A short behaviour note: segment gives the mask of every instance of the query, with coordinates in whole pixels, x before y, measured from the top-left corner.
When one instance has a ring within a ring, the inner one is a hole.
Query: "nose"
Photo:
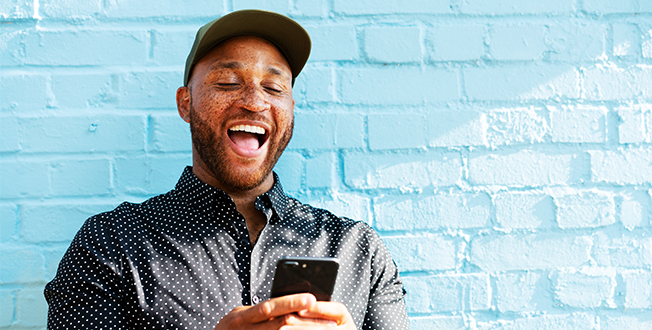
[[[258,112],[265,111],[270,109],[270,105],[266,98],[266,95],[262,89],[258,86],[248,86],[242,93],[238,101],[238,105],[243,108],[249,111],[254,112]]]

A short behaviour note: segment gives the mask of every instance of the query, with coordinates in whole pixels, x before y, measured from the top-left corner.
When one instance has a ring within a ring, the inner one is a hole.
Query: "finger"
[[[348,321],[351,317],[346,306],[338,302],[328,302],[318,301],[308,309],[299,311],[298,313],[300,317],[310,318],[325,319],[335,321],[338,326]]]
[[[295,294],[271,299],[257,305],[253,306],[253,308],[246,310],[242,316],[247,319],[251,323],[259,323],[280,316],[297,312],[308,309],[315,304],[316,300],[312,294]]]
[[[313,326],[311,327],[318,326],[337,326],[336,322],[332,320],[312,318],[308,318],[302,317],[295,313],[287,314],[274,319],[274,321],[279,320],[279,326]]]

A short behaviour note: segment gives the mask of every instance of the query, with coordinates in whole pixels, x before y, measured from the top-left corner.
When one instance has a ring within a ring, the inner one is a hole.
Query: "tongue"
[[[256,134],[249,133],[243,132],[232,132],[230,135],[231,140],[239,147],[242,149],[249,150],[253,151],[259,149],[259,142]]]

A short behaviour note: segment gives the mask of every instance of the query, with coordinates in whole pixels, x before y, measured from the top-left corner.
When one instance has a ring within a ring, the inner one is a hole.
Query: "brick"
[[[366,145],[364,139],[365,128],[364,117],[357,114],[338,114],[334,113],[324,114],[302,113],[296,113],[293,138],[288,146],[289,149],[318,149],[316,150],[347,148],[360,148]]]
[[[105,3],[104,8],[104,15],[111,18],[128,18],[133,17],[137,18],[146,17],[177,17],[181,16],[200,17],[207,17],[206,23],[211,20],[225,14],[224,10],[225,6],[224,0],[212,1],[205,0],[197,1],[191,1],[185,0],[181,1],[167,0],[162,0],[154,3],[133,1],[110,1]]]
[[[647,309],[652,307],[652,275],[649,271],[635,270],[624,270],[621,274],[625,287],[625,308],[630,309]]]
[[[556,143],[602,143],[606,142],[607,135],[606,128],[606,118],[608,110],[604,107],[580,106],[569,106],[555,107],[549,106],[552,131],[552,141]]]
[[[650,199],[650,195],[644,192],[635,192],[633,193],[622,193],[618,196],[620,201],[618,206],[617,204],[617,209],[619,212],[618,217],[625,228],[631,231],[635,228],[647,227],[650,223],[652,212],[652,200]]]
[[[185,167],[192,164],[192,158],[189,152],[186,154],[167,154],[133,157],[117,157],[115,160],[115,173],[114,177],[115,189],[125,193],[146,196],[154,195],[164,193],[174,188]]]
[[[460,95],[457,71],[428,67],[424,68],[402,66],[398,67],[369,68],[355,69],[341,69],[337,71],[341,81],[338,93],[342,102],[349,104],[380,104],[384,105],[401,104],[420,104],[436,102],[446,102],[459,100]]]
[[[503,108],[493,109],[486,115],[487,125],[487,143],[492,146],[522,144],[531,144],[544,142],[551,133],[551,129],[546,117],[540,108],[528,107],[530,108],[520,108]]]
[[[190,126],[181,118],[177,112],[158,115],[158,114],[152,115],[150,121],[151,143],[152,149],[158,152],[191,152],[192,144],[190,134]]]
[[[354,25],[306,25],[304,27],[311,37],[312,45],[310,60],[311,62],[330,61],[352,61],[359,58],[356,29]]]
[[[423,147],[427,145],[429,136],[428,115],[418,114],[401,113],[399,114],[389,114],[369,115],[368,123],[369,137],[369,145],[372,150],[412,148]]]
[[[33,288],[29,287],[30,288],[23,288],[17,293],[16,315],[16,319],[19,320],[17,324],[27,327],[45,327],[47,322],[47,315],[48,307],[44,297],[42,287],[37,287]]]
[[[3,243],[11,241],[15,239],[17,224],[17,209],[16,205],[10,204],[0,204],[0,219],[3,219],[0,222],[0,243]]]
[[[161,108],[176,109],[176,92],[178,88],[183,85],[182,71],[140,71],[138,72],[132,72],[123,76],[120,82],[122,86],[119,101],[122,108],[139,108],[144,109]]]
[[[0,95],[0,110],[23,111],[33,111],[39,109],[44,109],[48,104],[49,99],[47,93],[47,77],[42,75],[20,74],[8,75],[10,74],[2,74],[0,77],[0,85],[4,91]]]
[[[577,313],[572,314],[530,316],[519,318],[512,321],[506,320],[500,320],[496,322],[492,326],[482,329],[501,330],[511,330],[534,329],[559,330],[573,329],[576,330],[591,330],[595,329],[594,316],[589,314]]]
[[[499,154],[472,154],[469,158],[468,164],[469,170],[469,182],[474,185],[497,185],[520,186],[531,186],[531,187],[573,183],[578,181],[580,168],[578,157],[574,155],[541,153],[526,150],[513,153]]]
[[[311,158],[306,160],[306,183],[309,188],[328,188],[333,186],[334,182],[334,170],[337,166],[338,163],[334,153],[325,153],[323,154],[319,154]]]
[[[612,65],[606,65],[599,64],[582,70],[583,76],[583,98],[590,100],[599,100],[648,99],[652,98],[652,66],[644,65],[636,65],[623,68]]]
[[[619,57],[635,57],[641,54],[641,35],[638,28],[635,24],[617,23],[612,24],[613,38],[613,55]]]
[[[456,184],[462,177],[462,161],[459,154],[450,152],[429,152],[423,153],[398,156],[393,154],[375,154],[347,153],[344,157],[344,165],[345,181],[347,185],[357,188],[366,189],[388,188],[397,189],[420,189],[431,185],[438,186],[448,186]]]
[[[319,198],[315,196],[308,200],[303,201],[315,207],[325,209],[338,216],[345,217],[355,220],[371,223],[370,216],[370,202],[368,198],[352,193],[342,193],[335,191]]]
[[[57,242],[63,242],[67,243],[71,241],[86,219],[95,214],[113,209],[117,205],[113,204],[85,204],[76,203],[74,204],[27,204],[22,207],[21,212],[21,224],[20,235],[24,241],[34,243]]]
[[[426,121],[428,125],[428,146],[433,147],[453,147],[458,146],[462,147],[475,146],[487,146],[487,119],[485,114],[477,111],[467,110],[456,110],[452,111],[434,111],[428,113]]]
[[[407,113],[370,115],[368,120],[369,144],[372,150],[430,147],[470,146],[480,146],[487,145],[486,136],[486,116],[478,111],[436,111],[425,114],[411,114]]]
[[[554,0],[543,2],[535,0],[512,0],[493,2],[488,2],[480,0],[469,0],[461,3],[460,8],[460,12],[467,14],[484,14],[493,15],[516,14],[530,14],[553,13],[569,13],[575,10],[573,2],[561,0]]]
[[[492,58],[496,60],[529,60],[540,59],[546,49],[544,41],[544,32],[545,30],[543,25],[520,24],[518,25],[498,25],[490,27],[490,36],[489,47]]]
[[[305,158],[299,153],[289,151],[285,151],[278,161],[274,168],[274,170],[279,176],[283,187],[285,191],[301,191],[304,174],[305,164]]]
[[[632,13],[637,11],[638,7],[635,0],[624,0],[616,2],[611,1],[607,0],[585,0],[583,3],[584,10],[591,13],[603,14]]]
[[[545,270],[566,267],[578,267],[589,261],[592,244],[591,238],[581,236],[577,237],[559,234],[532,234],[526,235],[482,236],[471,241],[470,262],[485,271]]]
[[[410,329],[415,330],[462,330],[466,329],[463,317],[461,316],[425,316],[421,317],[409,317]]]
[[[329,102],[331,103],[335,101],[334,70],[329,67],[320,67],[309,65],[303,69],[296,81],[293,90],[294,96],[297,104],[306,104],[313,105],[322,102]]]
[[[545,37],[545,41],[548,52],[547,57],[551,60],[568,62],[591,61],[598,60],[606,55],[605,50],[607,32],[605,26],[583,23],[576,24],[554,25],[548,27]]]
[[[34,16],[34,2],[30,0],[7,0],[0,3],[0,17],[3,21],[8,20],[14,20],[30,18],[38,18]]]
[[[652,141],[652,106],[648,105],[641,105],[639,106],[625,106],[617,108],[616,112],[620,120],[618,127],[619,141],[621,144],[632,143],[648,143]]]
[[[0,306],[3,306],[0,309],[0,327],[7,327],[11,326],[14,321],[15,303],[14,290],[0,289]]]
[[[48,281],[54,278],[58,269],[59,264],[65,253],[67,248],[66,247],[63,247],[50,250],[44,250],[43,253],[45,261],[45,277]]]
[[[643,57],[648,59],[652,57],[652,29],[648,29],[647,32],[643,33],[643,39],[641,42],[641,52]]]
[[[325,17],[329,9],[329,1],[323,0],[293,0],[295,12],[293,10],[293,15],[309,17]]]
[[[421,271],[434,271],[453,270],[456,266],[457,245],[455,241],[449,237],[441,235],[426,234],[417,236],[405,236],[383,237],[383,241],[387,247],[398,267],[402,272]]]
[[[558,225],[561,229],[578,228],[593,228],[610,225],[615,223],[615,204],[613,194],[608,192],[594,191],[575,191],[568,193],[564,193],[557,196],[553,196],[557,212],[556,216]]]
[[[335,12],[347,15],[391,14],[433,14],[450,13],[451,11],[448,0],[416,0],[412,1],[406,0],[376,0],[378,1],[368,0],[350,1],[342,0],[334,0],[334,8]]]
[[[603,306],[614,307],[613,297],[616,284],[614,271],[597,270],[590,272],[561,271],[553,275],[553,281],[555,296],[559,303],[572,307],[589,309]]]
[[[15,152],[21,150],[20,138],[21,134],[19,125],[17,117],[0,117],[0,152]]]
[[[546,65],[542,64],[532,65],[519,64],[506,67],[467,68],[464,72],[464,88],[469,99],[474,101],[531,100],[562,99],[575,99],[580,97],[579,74],[575,67],[560,65]]]
[[[47,163],[43,162],[19,161],[8,161],[6,162],[0,162],[0,198],[14,198],[37,197],[43,197],[49,193],[49,167]]]
[[[96,15],[100,13],[102,2],[101,0],[84,0],[70,1],[48,0],[40,0],[39,12],[44,18],[71,20],[91,19]]]
[[[532,193],[508,192],[496,195],[494,199],[496,218],[497,223],[503,228],[510,229],[526,229],[551,228],[555,217],[554,206],[552,198],[546,194]]]
[[[13,283],[41,283],[44,279],[44,261],[43,256],[32,248],[12,247],[3,247],[2,255],[0,253],[0,284]]]
[[[478,228],[487,226],[490,218],[490,202],[488,196],[481,194],[441,194],[423,198],[386,196],[378,198],[374,201],[375,227],[379,230],[414,230],[448,228]]]
[[[646,148],[612,151],[591,151],[591,177],[593,182],[605,182],[615,184],[630,184],[639,185],[652,183],[652,148]]]
[[[605,315],[600,317],[599,324],[601,330],[620,330],[624,329],[633,330],[649,330],[652,326],[652,316],[648,313],[642,313],[644,314],[630,315],[623,315],[613,316]]]
[[[599,233],[595,235],[594,258],[598,266],[605,267],[640,268],[649,268],[652,264],[652,238],[643,238],[631,235],[622,235],[614,237],[609,237],[603,233]]]
[[[23,132],[22,139],[23,152],[35,153],[42,152],[48,153],[67,152],[139,151],[145,149],[146,117],[138,115],[123,115],[98,113],[78,116],[62,116],[48,115],[20,118],[19,123]]]
[[[0,67],[18,66],[23,64],[24,60],[24,38],[28,33],[29,30],[25,29],[17,29],[16,27],[0,26],[0,40],[2,43],[0,47]],[[10,86],[3,85],[3,90]],[[0,17],[2,17],[2,9],[0,9]],[[0,109],[3,108],[2,103],[0,103]],[[5,1],[1,6],[10,1]],[[3,94],[0,94],[1,98]]]
[[[419,62],[422,56],[421,41],[421,31],[419,27],[415,26],[375,26],[364,29],[364,47],[365,53],[370,62],[391,63],[404,63]]]
[[[157,29],[152,31],[151,38],[151,48],[152,56],[151,60],[158,65],[184,65],[188,55],[189,51],[193,44],[197,29],[182,29],[176,28],[172,30],[164,29]]]
[[[117,75],[101,74],[68,74],[66,75],[54,75],[52,78],[51,87],[57,107],[66,108],[99,107],[117,103],[118,96]]]
[[[111,190],[111,166],[109,161],[105,159],[75,159],[73,160],[61,160],[52,162],[51,179],[51,188],[53,193],[57,196],[81,196],[108,195]]]
[[[287,15],[290,5],[288,0],[284,0],[280,1],[276,0],[238,0],[234,5],[234,10],[247,9],[253,8],[266,10],[276,12]]]
[[[478,60],[485,54],[484,44],[485,28],[480,25],[440,25],[427,29],[425,42],[429,61],[433,62],[444,61],[467,61]],[[463,39],[465,42],[458,42]]]
[[[106,30],[98,31],[80,30],[41,30],[27,35],[25,43],[26,63],[34,65],[67,65],[74,66],[97,65],[115,65],[126,64],[131,65],[144,63],[147,55],[147,35],[144,31]]]
[[[542,309],[541,303],[550,299],[546,295],[545,281],[541,273],[528,272],[524,273],[512,273],[495,275],[496,290],[495,294],[496,306],[499,312],[503,313],[514,312],[530,312]]]
[[[457,274],[453,275],[438,275],[418,277],[407,277],[403,278],[405,288],[408,293],[406,300],[407,309],[408,313],[454,312],[455,311],[475,311],[486,310],[490,308],[490,289],[488,275],[484,274]]]

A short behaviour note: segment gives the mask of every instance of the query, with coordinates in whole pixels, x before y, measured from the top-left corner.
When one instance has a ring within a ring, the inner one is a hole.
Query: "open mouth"
[[[235,145],[244,150],[249,151],[254,151],[259,149],[266,141],[268,137],[268,134],[264,128],[259,126],[247,125],[238,125],[231,127],[228,131],[228,135]]]

